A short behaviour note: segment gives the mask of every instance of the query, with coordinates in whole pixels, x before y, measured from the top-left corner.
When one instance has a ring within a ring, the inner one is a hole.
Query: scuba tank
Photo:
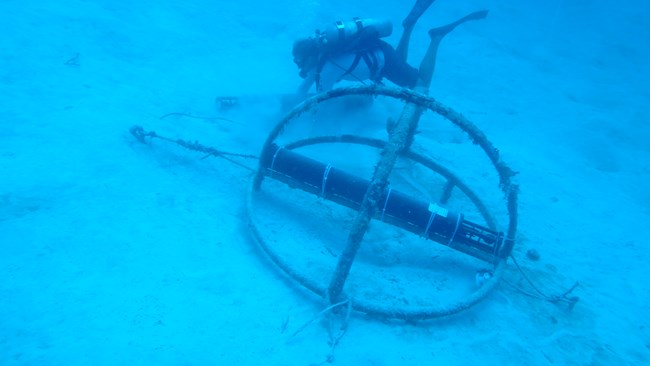
[[[319,70],[328,56],[341,53],[361,51],[374,44],[371,41],[391,35],[392,31],[392,24],[389,20],[383,19],[367,19],[353,18],[352,20],[344,21],[338,21],[328,26],[323,30],[315,30],[315,36],[297,40],[293,46],[292,53],[294,61],[300,70],[300,77],[305,78],[311,70],[315,69]]]
[[[392,34],[392,23],[386,19],[361,19],[356,17],[351,20],[345,21],[337,21],[323,30],[316,30],[316,41],[328,51],[348,51],[364,43],[364,41],[386,37]]]

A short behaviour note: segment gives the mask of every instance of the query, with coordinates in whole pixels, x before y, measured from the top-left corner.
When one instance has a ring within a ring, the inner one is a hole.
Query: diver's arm
[[[306,98],[310,89],[315,82],[315,74],[311,71],[303,80],[300,85],[297,92],[297,98],[302,99]]]
[[[315,82],[315,78],[313,73],[309,73],[302,81],[296,92],[292,94],[284,95],[282,98],[282,110],[288,110],[297,104],[303,101],[309,97],[309,92],[312,86]]]

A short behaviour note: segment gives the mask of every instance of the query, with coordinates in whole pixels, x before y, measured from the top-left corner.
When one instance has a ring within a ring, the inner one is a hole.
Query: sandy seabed
[[[461,26],[443,42],[430,95],[460,112],[483,130],[518,174],[520,222],[514,255],[530,278],[548,295],[557,295],[579,282],[572,294],[581,297],[574,309],[521,294],[517,289],[533,292],[510,262],[502,284],[477,306],[456,316],[425,322],[386,321],[352,313],[343,338],[332,348],[325,320],[320,319],[303,328],[328,304],[289,281],[262,255],[247,227],[245,199],[256,160],[235,158],[243,167],[219,158],[209,158],[157,139],[142,145],[128,131],[135,124],[173,139],[195,140],[224,151],[257,155],[268,132],[281,116],[280,95],[291,93],[299,82],[290,54],[292,41],[328,21],[362,15],[388,17],[398,24],[408,9],[397,4],[296,1],[238,3],[137,1],[127,5],[104,0],[48,2],[3,1],[0,74],[0,306],[0,364],[72,365],[85,364],[307,365],[329,363],[344,365],[644,365],[650,363],[650,308],[648,279],[650,225],[648,97],[647,5],[552,1],[543,6],[497,1],[437,2],[420,21],[412,39],[411,60],[420,60],[427,43],[425,30],[481,8],[491,9],[487,20]],[[417,146],[473,184],[502,219],[503,201],[486,160],[473,159],[469,139],[428,114],[423,117]],[[399,116],[400,105],[379,98],[368,112],[320,109],[299,121],[295,135],[337,131],[382,136],[386,118]],[[415,239],[374,225],[367,238],[376,262],[357,265],[360,270],[374,263],[394,275],[413,275],[401,259],[385,255]],[[324,219],[321,233],[283,232],[290,240],[277,245],[301,247],[306,241],[321,240],[341,243],[346,227],[335,228],[341,217],[332,206],[316,201],[314,217]],[[398,166],[394,180],[427,197],[432,194],[424,173],[405,163]],[[367,174],[377,158],[375,153],[338,151],[340,164],[355,162]],[[220,111],[214,99],[221,96],[238,96],[238,107]],[[417,283],[410,291],[435,293],[436,288]],[[323,255],[336,256],[336,247],[324,245]],[[535,249],[541,259],[528,260],[526,252]],[[288,231],[300,218],[276,229]],[[398,26],[389,41],[397,42]],[[432,257],[417,262],[436,264]]]

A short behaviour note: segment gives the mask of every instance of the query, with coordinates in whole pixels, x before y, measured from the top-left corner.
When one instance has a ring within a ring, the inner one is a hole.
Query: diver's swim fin
[[[488,10],[480,10],[482,11],[477,11],[469,14],[453,22],[446,25],[429,30],[429,34],[431,38],[438,37],[442,37],[453,30],[459,25],[468,21],[474,20],[478,20],[486,18],[488,14]]]
[[[431,5],[435,0],[416,0],[415,4],[405,19],[403,20],[402,25],[406,28],[412,28],[420,17]]]

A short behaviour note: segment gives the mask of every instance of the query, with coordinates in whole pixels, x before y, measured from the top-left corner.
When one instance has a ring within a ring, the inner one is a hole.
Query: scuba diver
[[[300,70],[300,75],[303,80],[298,90],[297,99],[304,100],[314,85],[316,93],[332,89],[336,83],[342,80],[361,81],[369,80],[379,84],[384,78],[399,86],[410,88],[418,86],[428,87],[434,72],[438,47],[442,39],[459,25],[468,21],[483,19],[489,14],[487,10],[474,12],[446,25],[429,30],[430,43],[418,70],[407,63],[407,56],[411,33],[417,21],[435,0],[418,0],[402,23],[404,31],[397,47],[393,47],[381,39],[391,34],[392,26],[390,22],[371,19],[362,20],[357,18],[347,22],[337,22],[334,27],[321,31],[317,31],[315,36],[297,40],[293,46],[293,60]]]

